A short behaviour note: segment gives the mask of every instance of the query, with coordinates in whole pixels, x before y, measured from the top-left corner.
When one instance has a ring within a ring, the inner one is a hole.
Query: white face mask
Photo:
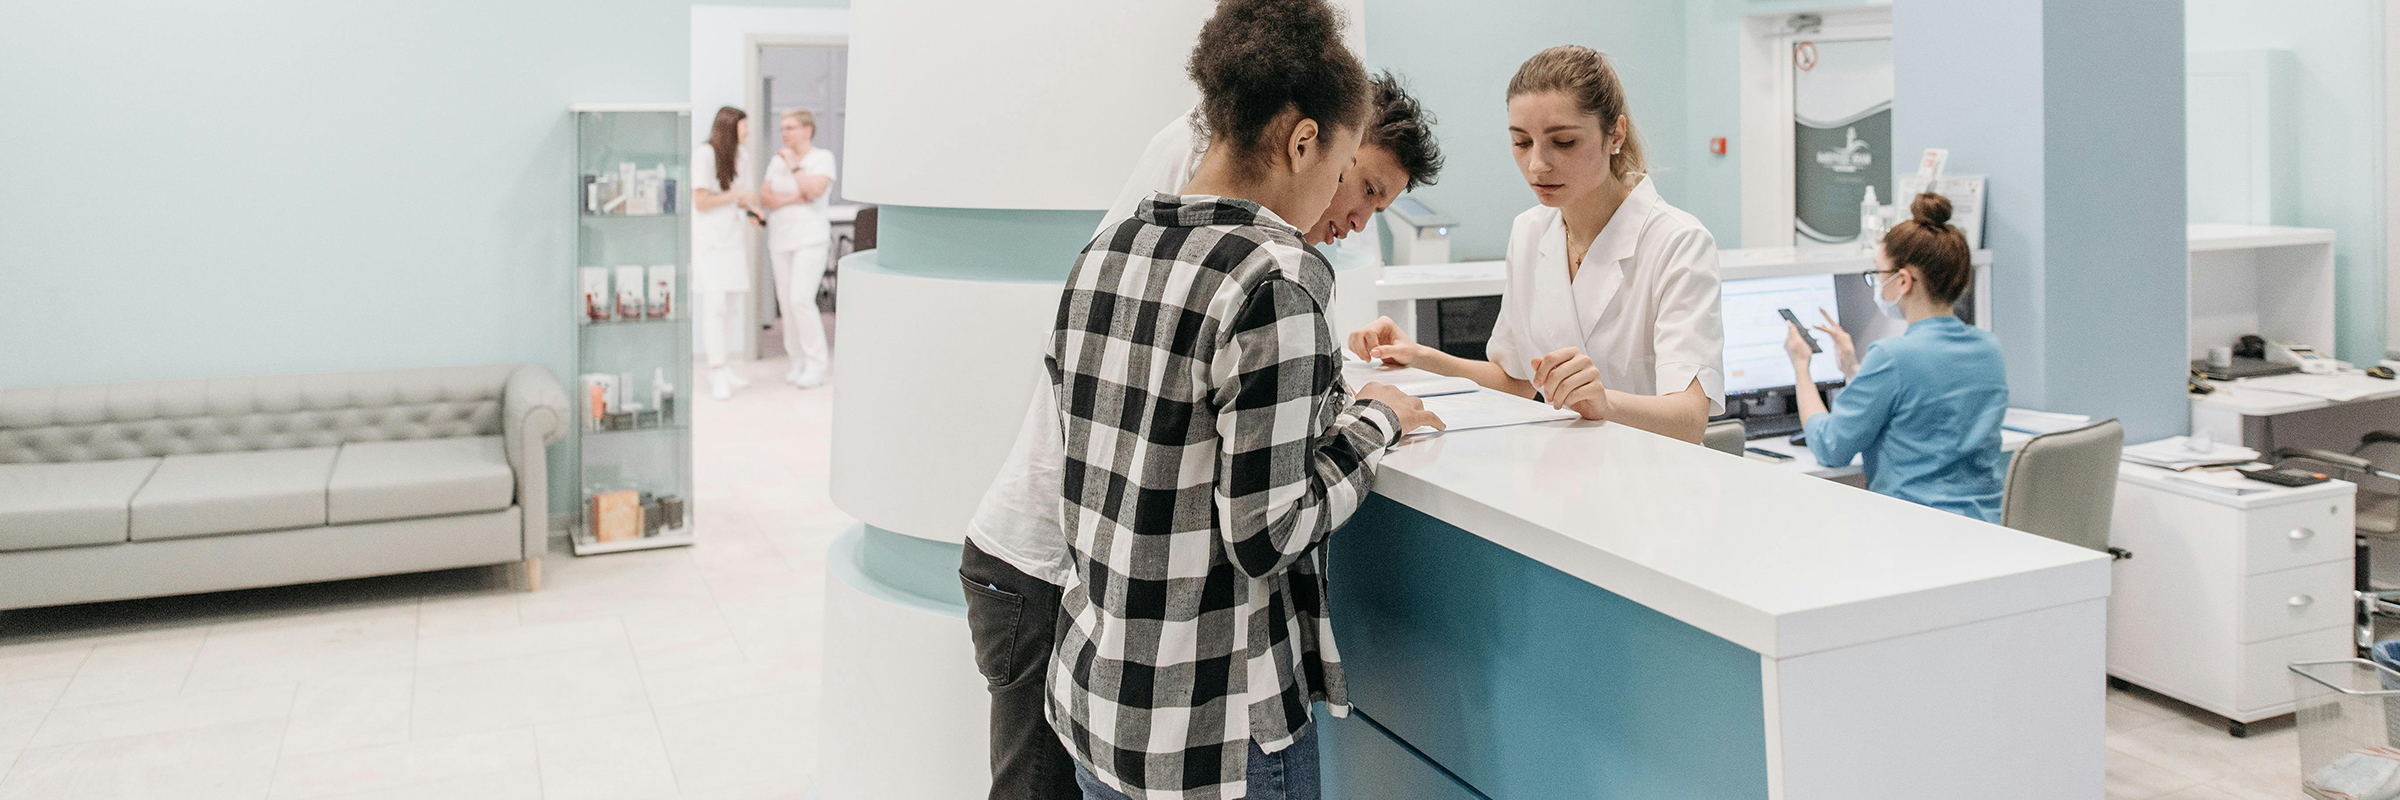
[[[1878,286],[1873,299],[1880,312],[1885,316],[1892,319],[1905,321],[1906,317],[1898,301],[1884,299],[1885,288],[1889,285],[1891,278],[1896,278],[1899,273],[1893,273],[1891,277],[1886,278],[1885,283]]]

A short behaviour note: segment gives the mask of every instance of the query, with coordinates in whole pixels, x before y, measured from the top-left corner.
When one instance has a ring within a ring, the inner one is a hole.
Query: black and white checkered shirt
[[[1068,621],[1058,641],[1048,682],[1051,721],[1070,751],[1103,782],[1135,799],[1244,797],[1247,744],[1278,752],[1303,731],[1315,699],[1346,713],[1346,699],[1326,606],[1323,539],[1350,516],[1371,487],[1373,465],[1402,431],[1390,407],[1352,398],[1340,384],[1339,350],[1326,318],[1334,277],[1326,260],[1271,211],[1245,200],[1160,194],[1088,245],[1067,282],[1047,362],[1060,407],[1065,457],[1061,519],[1073,562],[1061,604]]]

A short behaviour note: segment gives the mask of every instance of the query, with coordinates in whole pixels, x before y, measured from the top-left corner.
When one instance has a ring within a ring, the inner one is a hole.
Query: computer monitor
[[[1725,392],[1729,396],[1792,388],[1795,384],[1791,361],[1784,348],[1788,326],[1778,310],[1788,308],[1801,320],[1822,350],[1809,363],[1813,383],[1840,383],[1843,379],[1830,337],[1812,327],[1825,321],[1819,309],[1841,316],[1833,274],[1819,274],[1724,281],[1721,288],[1721,308],[1725,332]]]

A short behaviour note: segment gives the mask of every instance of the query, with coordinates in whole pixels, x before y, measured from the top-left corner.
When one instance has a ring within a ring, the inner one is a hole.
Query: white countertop
[[[2400,381],[2371,378],[2357,370],[2311,377],[2321,379],[2329,385],[2338,386],[2362,393],[2357,398],[2337,401],[2321,397],[2260,388],[2273,384],[2271,379],[2249,379],[2226,382],[2210,381],[2217,390],[2209,395],[2190,397],[2195,411],[2210,408],[2219,408],[2246,416],[2270,416],[2352,403],[2369,402],[2400,397]],[[2255,380],[2268,381],[2263,384],[2251,383]]]
[[[1506,262],[1497,260],[1435,264],[1385,265],[1379,284],[1377,299],[1381,301],[1439,299],[1498,295],[1503,291],[1506,275]]]
[[[1821,274],[1858,274],[1874,267],[1870,253],[1854,246],[1828,246],[1794,247],[1719,249],[1720,281]],[[1988,267],[1992,262],[1992,251],[1985,249],[1971,252],[1971,263],[1977,267]]]
[[[1388,301],[1450,298],[1497,295],[1504,289],[1506,274],[1506,262],[1494,260],[1433,264],[1385,265],[1377,300]],[[1850,247],[1774,247],[1719,250],[1720,280],[1730,280],[1820,274],[1855,274],[1870,269],[1873,261],[1865,251]],[[1972,264],[1987,268],[1992,262],[1991,250],[1974,250]]]
[[[2249,480],[2264,491],[2240,495],[2228,494],[2168,479],[2176,472],[2167,469],[2131,463],[2120,463],[2120,482],[2133,483],[2223,506],[2246,510],[2349,495],[2355,491],[2354,484],[2337,480],[2301,487],[2288,487]]]
[[[2331,245],[2335,240],[2335,231],[2329,229],[2226,223],[2203,223],[2187,225],[2187,243],[2189,250],[2195,252],[2300,245]]]
[[[1408,442],[1384,458],[1376,487],[1379,493],[1564,572],[1772,658],[1783,658],[2105,597],[2109,581],[2108,556],[1617,425],[1576,421],[1461,432]]]

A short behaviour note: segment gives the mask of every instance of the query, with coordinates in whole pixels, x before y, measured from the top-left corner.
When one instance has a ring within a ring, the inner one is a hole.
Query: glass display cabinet
[[[691,155],[690,111],[687,104],[580,104],[571,107],[577,138],[575,303],[577,437],[575,460],[582,504],[570,541],[576,556],[686,545],[694,542],[690,389],[694,313],[686,301],[690,255],[688,202]]]

